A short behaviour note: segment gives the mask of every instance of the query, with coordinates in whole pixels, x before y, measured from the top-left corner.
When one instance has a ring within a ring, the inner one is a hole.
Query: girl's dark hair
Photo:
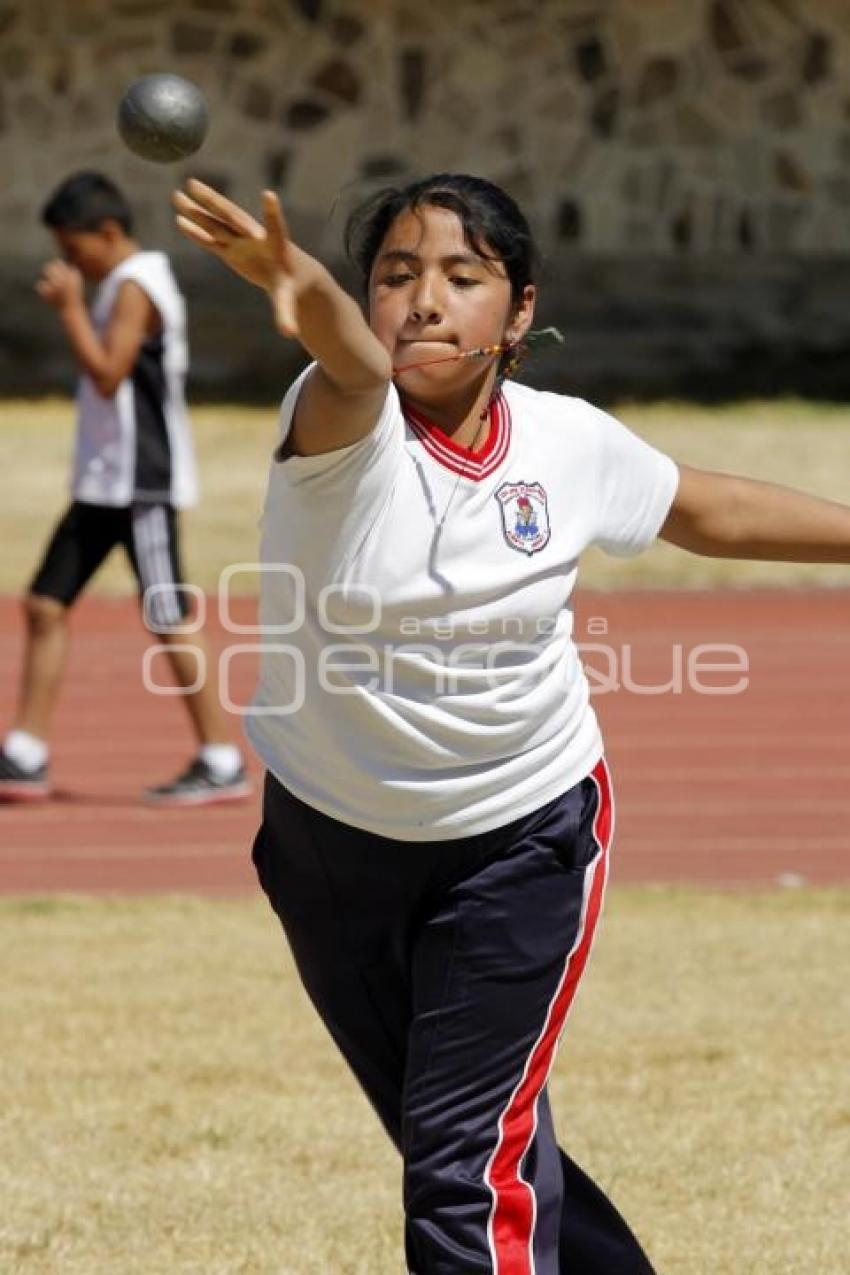
[[[484,179],[466,174],[441,173],[402,187],[389,187],[377,192],[352,212],[346,225],[344,242],[347,254],[358,268],[366,287],[378,251],[392,223],[400,213],[430,205],[450,210],[458,216],[462,224],[466,242],[480,257],[503,261],[510,282],[513,300],[518,302],[526,285],[533,282],[537,254],[528,222],[514,199],[498,186]]]
[[[95,231],[108,219],[116,221],[126,234],[131,234],[133,226],[132,212],[122,192],[109,178],[95,171],[81,171],[69,176],[55,189],[42,209],[42,222],[50,228],[80,231]]]

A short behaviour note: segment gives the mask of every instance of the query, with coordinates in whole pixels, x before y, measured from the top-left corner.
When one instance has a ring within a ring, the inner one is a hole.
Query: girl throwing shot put
[[[679,466],[586,402],[528,388],[507,378],[528,335],[535,306],[532,238],[524,216],[509,195],[476,176],[441,174],[373,198],[351,221],[347,239],[367,290],[366,315],[320,263],[291,242],[275,195],[264,194],[262,223],[199,181],[174,196],[183,233],[268,293],[280,335],[299,340],[313,360],[284,397],[263,522],[261,616],[270,638],[247,732],[268,769],[263,820],[253,851],[259,878],[287,933],[305,988],[403,1157],[407,1264],[414,1275],[649,1275],[650,1261],[608,1198],[556,1144],[546,1083],[593,941],[604,893],[613,824],[613,791],[585,678],[571,639],[571,598],[580,552],[594,542],[617,554],[637,554],[658,535],[692,552],[721,556],[850,561],[850,510],[775,486]]]

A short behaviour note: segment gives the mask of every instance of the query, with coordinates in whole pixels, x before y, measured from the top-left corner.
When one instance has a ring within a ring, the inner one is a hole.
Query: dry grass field
[[[212,901],[193,898],[92,898],[0,899],[0,1270],[3,1275],[402,1275],[399,1162],[305,1000],[273,916],[261,901]],[[563,1143],[613,1195],[646,1244],[661,1275],[846,1275],[846,1178],[850,1152],[850,1102],[845,1084],[850,1033],[848,892],[795,889],[758,893],[615,887],[606,921],[553,1074],[553,1104]],[[619,414],[637,431],[682,461],[794,484],[847,501],[850,408],[790,402],[711,409],[675,404],[623,407]],[[225,564],[253,560],[275,411],[223,406],[194,411],[204,502],[186,520],[186,558],[191,577],[211,590]],[[69,402],[0,403],[0,462],[5,478],[0,506],[0,594],[23,589],[66,494],[73,414]],[[710,562],[659,545],[631,563],[588,554],[582,583],[598,587],[848,583],[847,568]],[[99,591],[128,592],[133,585],[124,564],[115,558],[97,579]]]
[[[304,998],[271,914],[260,901],[212,902],[185,898],[98,901],[68,898],[0,902],[0,1200],[0,1269],[7,1275],[401,1275],[399,1164]],[[553,1102],[563,1142],[611,1192],[642,1235],[663,1275],[839,1275],[846,1270],[846,1176],[850,1139],[846,1068],[850,1036],[847,983],[850,895],[807,891],[727,895],[680,890],[613,890],[597,948],[554,1071]]]
[[[704,408],[686,404],[623,405],[617,412],[633,429],[682,462],[797,485],[832,499],[848,499],[848,451],[850,447],[850,407],[791,401]],[[198,407],[192,412],[203,482],[202,504],[185,518],[186,566],[192,580],[214,590],[221,569],[232,562],[255,561],[258,537],[257,527],[275,429],[275,410],[226,405]],[[41,402],[0,402],[0,468],[6,479],[0,515],[0,592],[16,592],[26,585],[54,521],[66,503],[73,409],[71,403],[54,399]],[[586,587],[709,587],[717,585],[843,584],[848,580],[846,567],[728,562],[696,558],[659,543],[635,560],[617,560],[594,550],[586,555],[581,580]],[[127,592],[132,581],[121,557],[117,554],[98,577],[95,588],[110,592]]]

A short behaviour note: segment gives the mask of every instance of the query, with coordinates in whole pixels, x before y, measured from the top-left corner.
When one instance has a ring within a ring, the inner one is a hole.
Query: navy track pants
[[[608,1198],[556,1145],[546,1086],[559,1038],[588,957],[603,899],[613,815],[609,774],[602,761],[587,779],[532,814],[492,832],[450,841],[404,842],[385,839],[336,821],[297,800],[270,775],[266,781],[263,822],[253,848],[258,877],[284,927],[306,991],[403,1157],[407,1266],[414,1275],[652,1275],[652,1268],[635,1238]]]

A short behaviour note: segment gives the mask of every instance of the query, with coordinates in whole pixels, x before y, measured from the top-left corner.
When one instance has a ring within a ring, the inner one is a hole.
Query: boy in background
[[[47,732],[65,668],[68,645],[67,611],[115,545],[124,546],[138,582],[146,619],[165,646],[178,685],[192,688],[197,672],[195,655],[180,648],[190,608],[180,566],[177,511],[197,501],[197,476],[184,395],[187,358],[185,303],[164,253],[142,250],[132,235],[132,213],[120,189],[96,171],[71,175],[54,191],[41,214],[64,258],[48,262],[36,287],[42,299],[56,310],[81,373],[77,395],[77,428],[71,504],[57,526],[23,603],[27,622],[26,650],[15,721],[0,750],[0,800],[36,800],[50,797]],[[162,805],[197,805],[243,798],[250,790],[240,752],[229,740],[215,682],[207,680],[183,696],[200,748],[186,771],[170,782],[145,790],[146,800]],[[84,298],[84,280],[99,285],[89,313]],[[191,645],[206,649],[201,633],[192,632]]]

